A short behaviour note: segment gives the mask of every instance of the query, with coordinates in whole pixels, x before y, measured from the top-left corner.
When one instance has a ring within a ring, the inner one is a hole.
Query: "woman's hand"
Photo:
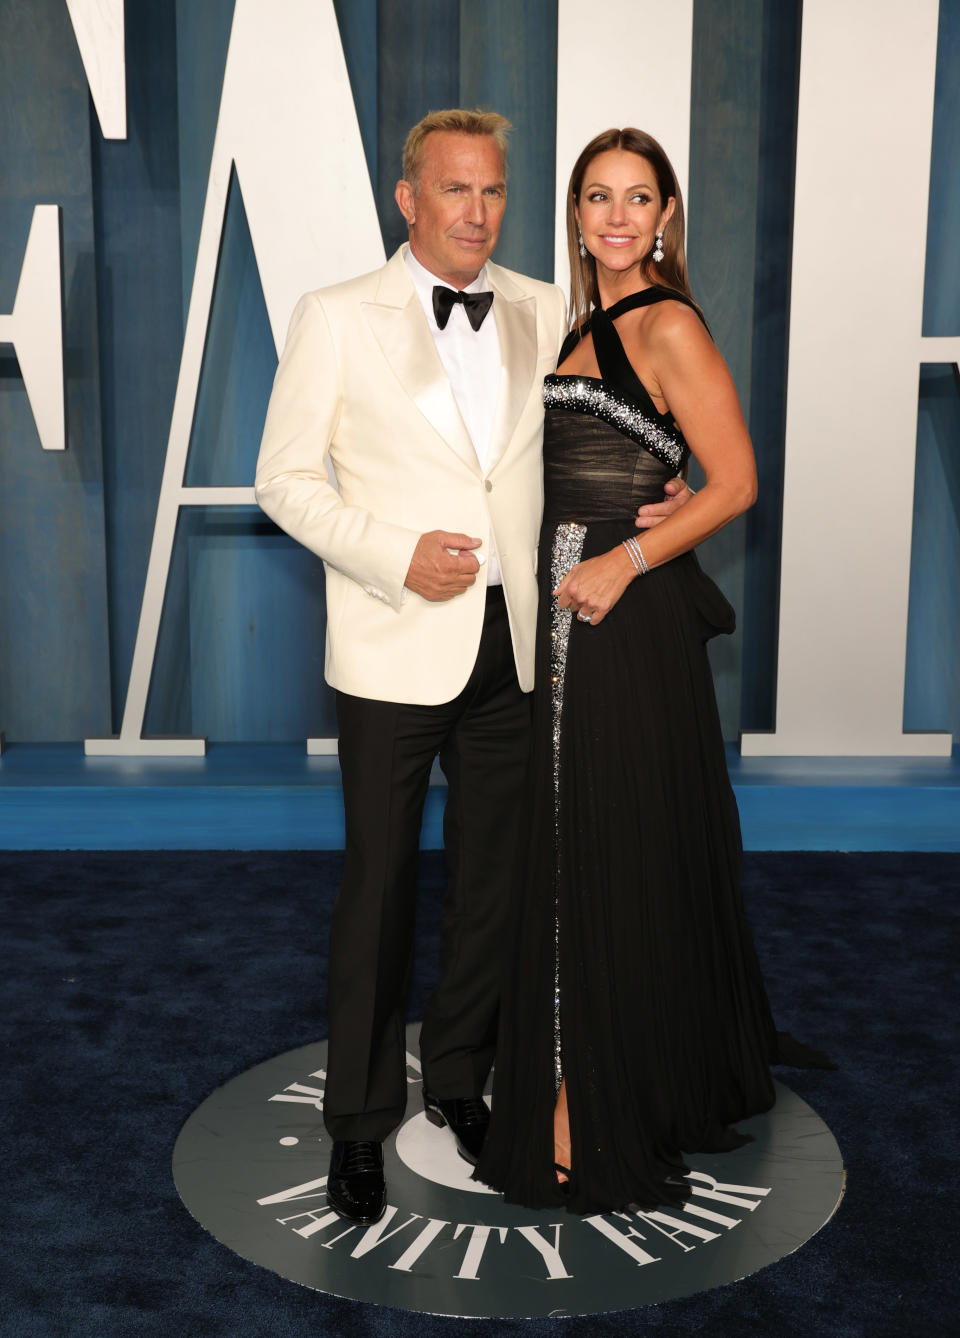
[[[621,546],[606,553],[576,564],[553,591],[560,607],[572,609],[581,621],[588,621],[595,627],[614,606],[637,573],[628,555]]]

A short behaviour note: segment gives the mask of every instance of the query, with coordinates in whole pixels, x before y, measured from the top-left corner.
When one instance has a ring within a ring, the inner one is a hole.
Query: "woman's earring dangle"
[[[662,231],[657,231],[655,242],[655,247],[653,252],[652,259],[657,263],[661,262],[664,258],[663,243],[663,235]]]
[[[578,226],[578,237],[579,253],[581,258],[585,259],[587,255],[587,250],[584,244],[581,231]]]

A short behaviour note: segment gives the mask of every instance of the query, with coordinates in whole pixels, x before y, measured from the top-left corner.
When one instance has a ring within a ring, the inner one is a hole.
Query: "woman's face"
[[[602,152],[589,163],[584,174],[576,215],[586,249],[607,269],[622,272],[641,264],[653,247],[657,232],[662,230],[673,213],[675,201],[672,196],[662,202],[652,164],[645,157],[622,149]]]

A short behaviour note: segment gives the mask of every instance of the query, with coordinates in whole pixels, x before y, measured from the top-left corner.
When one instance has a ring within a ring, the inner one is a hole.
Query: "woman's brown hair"
[[[595,258],[589,253],[581,258],[575,212],[587,168],[598,155],[611,150],[623,150],[637,154],[648,160],[654,169],[662,209],[671,195],[675,201],[674,213],[663,229],[663,261],[653,262],[653,246],[643,262],[642,273],[650,283],[670,287],[693,299],[688,280],[684,241],[685,226],[682,196],[674,169],[660,144],[647,133],[631,127],[604,131],[588,143],[579,156],[572,171],[567,194],[567,234],[571,283],[569,312],[570,328],[581,327],[588,318],[592,308],[600,305]]]

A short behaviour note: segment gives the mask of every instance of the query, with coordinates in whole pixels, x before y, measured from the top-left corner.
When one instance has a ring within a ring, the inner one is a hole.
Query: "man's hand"
[[[642,529],[649,529],[676,512],[688,501],[693,494],[682,479],[678,477],[668,481],[664,487],[665,498],[663,502],[644,505],[638,509],[635,527]]]
[[[470,550],[480,548],[482,541],[459,533],[450,533],[438,530],[421,535],[414,551],[404,584],[410,590],[429,601],[445,601],[461,594],[474,583],[480,563]]]

